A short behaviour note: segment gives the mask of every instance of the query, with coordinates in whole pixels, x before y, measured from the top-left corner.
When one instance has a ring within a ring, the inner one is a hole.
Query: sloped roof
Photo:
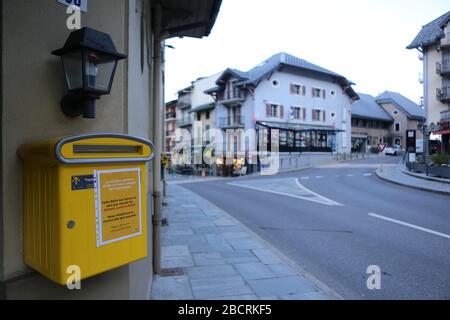
[[[385,121],[393,122],[393,118],[385,111],[385,109],[378,104],[373,96],[366,94],[358,93],[360,99],[356,101],[352,104],[351,109],[352,117],[367,119]]]
[[[227,69],[217,82],[219,86],[223,77],[228,74],[232,74],[241,81],[236,84],[238,86],[242,86],[247,85],[256,86],[269,74],[276,71],[279,67],[284,65],[312,71],[317,73],[329,75],[337,79],[340,85],[347,90],[348,95],[357,99],[357,95],[350,86],[355,84],[348,80],[343,76],[339,74],[311,63],[307,61],[288,54],[283,52],[276,54],[247,72],[243,72],[235,69]],[[214,88],[207,92],[213,92]]]
[[[443,28],[446,23],[450,21],[450,11],[422,27],[421,31],[419,33],[415,38],[410,45],[407,46],[407,49],[423,48],[439,43],[440,39],[444,37],[444,32]]]
[[[395,105],[405,112],[408,117],[414,119],[421,120],[425,119],[425,113],[423,109],[417,104],[412,101],[399,93],[386,91],[375,98],[377,103],[381,104],[386,103],[391,103]]]
[[[276,70],[280,65],[286,65],[295,67],[320,73],[329,75],[335,77],[345,79],[345,77],[341,75],[311,63],[305,60],[291,55],[283,52],[274,55],[262,63],[247,72],[249,77],[245,84],[253,84],[257,85],[265,75]],[[349,82],[350,84],[354,83]]]

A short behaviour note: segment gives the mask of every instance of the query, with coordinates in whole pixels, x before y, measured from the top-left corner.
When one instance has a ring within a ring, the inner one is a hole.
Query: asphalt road
[[[330,287],[346,299],[450,299],[450,197],[403,187],[385,182],[374,175],[381,161],[387,165],[397,163],[398,157],[380,160],[367,160],[310,169],[299,172],[267,177],[253,177],[228,181],[217,181],[183,185],[212,202],[242,222],[297,263],[305,270]],[[381,268],[381,290],[369,290],[367,286],[367,268],[373,265]]]

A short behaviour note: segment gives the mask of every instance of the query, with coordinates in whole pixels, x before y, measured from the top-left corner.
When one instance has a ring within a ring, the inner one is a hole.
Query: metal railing
[[[187,108],[191,106],[191,99],[190,95],[183,95],[185,96],[180,96],[178,100],[177,107],[178,109],[182,109]]]
[[[175,137],[175,133],[177,133],[173,130],[169,130],[167,131],[166,132],[166,137],[169,138],[171,137]]]
[[[189,126],[193,124],[193,119],[190,117],[186,117],[181,119],[180,118],[177,122],[177,125],[180,127]]]
[[[444,88],[440,88],[436,89],[436,98],[438,101],[445,102],[449,102],[450,100],[450,87],[442,87]]]
[[[446,32],[448,33],[445,33],[445,37],[441,39],[441,48],[442,46],[445,47],[450,46],[450,32]]]
[[[176,119],[176,112],[170,112],[166,113],[166,120],[175,119]]]
[[[219,118],[219,127],[221,128],[225,128],[242,127],[245,125],[244,120],[245,120],[243,116],[237,115],[235,115],[235,116]]]
[[[450,73],[450,60],[444,60],[441,62],[437,62],[436,65],[436,70],[437,74],[445,74]]]

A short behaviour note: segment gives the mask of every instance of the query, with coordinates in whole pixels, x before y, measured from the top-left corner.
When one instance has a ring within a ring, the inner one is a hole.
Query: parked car
[[[385,149],[385,155],[391,155],[395,156],[400,155],[404,152],[403,151],[400,145],[396,145],[394,146],[390,146]]]

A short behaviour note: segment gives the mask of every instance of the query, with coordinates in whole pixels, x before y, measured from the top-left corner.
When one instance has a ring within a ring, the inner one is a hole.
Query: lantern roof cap
[[[70,52],[81,49],[90,49],[102,53],[108,54],[118,59],[118,60],[125,59],[127,56],[118,52],[112,40],[110,35],[87,27],[74,31],[70,34],[64,46],[60,49],[53,51],[52,54],[59,56],[63,55]]]

